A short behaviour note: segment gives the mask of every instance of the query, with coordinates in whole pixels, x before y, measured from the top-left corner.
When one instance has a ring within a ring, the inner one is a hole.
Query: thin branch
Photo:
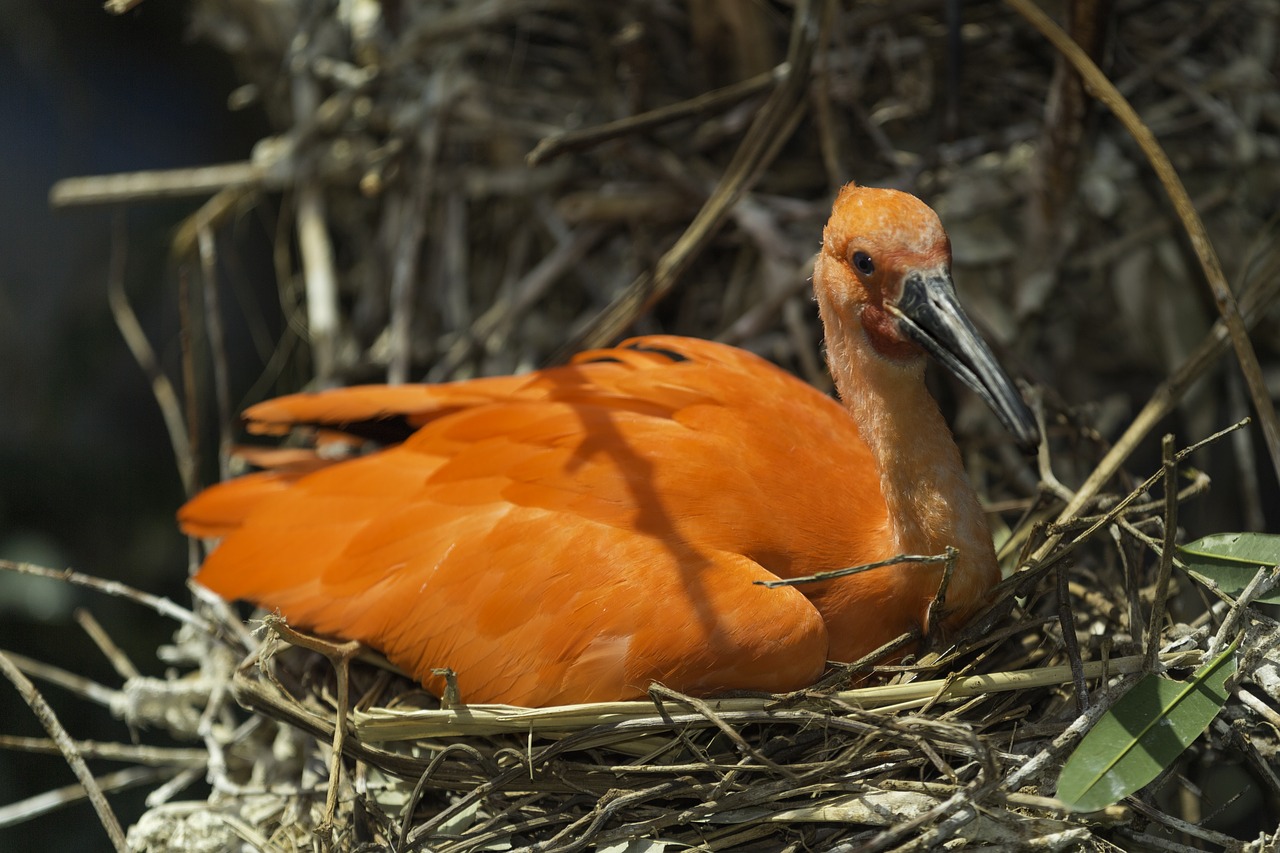
[[[411,338],[419,265],[426,228],[428,191],[431,171],[435,167],[434,156],[439,142],[431,143],[438,133],[430,136],[421,144],[424,160],[420,165],[414,180],[414,190],[399,204],[400,228],[393,257],[388,326],[389,351],[387,374],[387,384],[397,385],[408,381],[412,351]],[[439,128],[439,123],[432,122],[432,127]]]
[[[785,587],[818,582],[860,574],[869,571],[901,564],[916,563],[930,564],[935,563],[944,563],[954,559],[950,547],[947,552],[937,555],[916,555],[902,554],[883,560],[862,565],[818,572],[809,575],[773,580],[755,580],[753,584],[771,588]]]
[[[166,747],[84,740],[75,742],[77,751],[87,758],[126,762],[134,764],[158,767],[200,768],[207,764],[208,756],[206,750],[193,748]],[[39,754],[60,754],[58,744],[51,739],[8,735],[0,735],[0,749]]]
[[[104,4],[104,8],[109,14],[121,15],[126,13],[140,4],[143,0],[105,0]]]
[[[117,326],[140,368],[150,380],[152,390],[166,427],[185,494],[192,495],[196,489],[196,465],[190,439],[184,424],[182,407],[173,384],[160,368],[156,354],[128,300],[124,285],[127,238],[124,220],[121,215],[116,221],[112,242],[112,251],[107,284],[108,302]]]
[[[945,613],[946,598],[953,578],[959,554],[959,550],[948,544],[943,555],[943,569],[937,590],[927,609],[925,625],[925,635],[931,634],[935,629],[941,616]]]
[[[1167,433],[1162,442],[1163,467],[1162,472],[1165,497],[1164,516],[1164,535],[1160,556],[1151,615],[1147,625],[1145,656],[1147,672],[1154,671],[1159,653],[1159,639],[1162,633],[1170,579],[1172,571],[1177,531],[1178,503],[1176,478],[1178,461],[1174,449],[1174,437]]]
[[[0,569],[33,575],[89,588],[104,594],[129,599],[162,615],[211,635],[219,634],[219,630],[216,626],[189,610],[178,605],[171,600],[146,593],[119,582],[106,580],[76,572],[70,569],[58,570],[23,562],[0,559]]]
[[[296,222],[298,243],[304,274],[309,341],[312,349],[314,378],[320,387],[325,387],[333,381],[336,367],[339,323],[338,286],[333,247],[328,230],[325,196],[321,187],[314,181],[298,180]],[[292,104],[295,114],[301,116],[314,116],[321,100],[316,81],[307,75],[307,59],[291,50],[289,67],[293,69],[292,80]],[[295,51],[314,50],[307,40],[297,40]]]
[[[776,86],[787,77],[788,65],[784,63],[771,70],[695,97],[623,119],[587,128],[558,132],[543,138],[526,156],[526,165],[534,167],[562,154],[591,147],[626,135],[648,131],[676,121],[723,110],[752,96]]]
[[[329,769],[329,778],[324,818],[318,831],[327,834],[333,830],[340,784],[344,741],[348,735],[347,719],[350,708],[350,661],[364,649],[359,642],[332,643],[294,630],[279,616],[268,616],[264,621],[265,627],[290,643],[320,653],[330,660],[336,671],[338,693]]]
[[[1269,595],[1280,583],[1280,566],[1261,567],[1233,603],[1226,617],[1215,635],[1207,645],[1208,654],[1215,655],[1228,645],[1235,641],[1235,636],[1251,604],[1259,598]]]
[[[91,795],[81,784],[72,784],[35,795],[19,801],[0,806],[0,828],[13,826],[76,803]],[[175,771],[165,768],[133,767],[110,773],[95,780],[101,792],[113,792],[166,779],[174,775]]]
[[[1063,643],[1073,675],[1073,684],[1077,708],[1077,713],[1084,713],[1090,708],[1083,661],[1075,628],[1074,612],[1071,606],[1067,568],[1064,563],[1058,563],[1055,568],[1057,583],[1057,614],[1062,632]]]
[[[0,654],[4,654],[15,667],[26,675],[63,689],[81,698],[95,703],[106,708],[115,708],[122,697],[121,691],[106,686],[89,678],[54,665],[45,663],[12,651],[0,649]]]
[[[218,410],[219,437],[218,454],[220,480],[227,480],[231,475],[230,464],[234,432],[234,415],[232,410],[228,372],[228,364],[217,277],[216,250],[214,234],[208,226],[200,226],[196,232],[201,270],[201,286],[204,303],[204,317],[210,350],[214,380],[215,398]]]
[[[11,682],[38,720],[58,746],[59,750],[86,793],[117,853],[126,853],[129,849],[123,829],[75,744],[61,724],[53,710],[34,686],[13,663],[6,654],[0,652],[0,673]]]
[[[115,643],[89,611],[84,608],[78,608],[73,615],[76,620],[102,652],[122,679],[127,679],[139,677],[140,673],[122,649]]]
[[[265,173],[264,167],[256,162],[245,161],[192,168],[147,171],[109,175],[66,178],[56,182],[50,190],[49,201],[53,208],[193,197],[212,194],[231,187],[255,186],[261,184]]]
[[[333,251],[325,221],[325,206],[323,197],[318,188],[305,184],[299,189],[297,216],[298,241],[302,258],[307,297],[308,336],[312,349],[315,377],[321,388],[331,382],[336,365],[338,314],[337,285]]]

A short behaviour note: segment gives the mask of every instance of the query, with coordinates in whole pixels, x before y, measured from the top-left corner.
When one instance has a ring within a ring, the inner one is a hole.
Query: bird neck
[[[925,355],[905,361],[878,354],[857,319],[850,321],[824,304],[823,317],[826,326],[829,366],[839,394],[874,459],[896,553],[932,555],[943,553],[948,545],[958,548],[959,554],[947,598],[950,610],[967,613],[980,604],[985,592],[999,577],[990,535],[983,510],[969,482],[951,432],[924,383]],[[907,564],[898,575],[915,591],[924,577],[933,578],[934,589],[925,593],[931,598],[941,574]]]

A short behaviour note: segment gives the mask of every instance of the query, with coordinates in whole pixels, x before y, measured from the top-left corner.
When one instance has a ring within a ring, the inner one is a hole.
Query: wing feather
[[[289,397],[252,407],[246,415],[260,433],[300,426],[345,431],[350,425],[400,419],[416,428],[401,444],[295,476],[269,471],[216,486],[191,502],[181,516],[187,530],[225,535],[197,579],[226,598],[248,598],[302,625],[370,643],[436,690],[443,685],[430,671],[444,665],[456,670],[464,700],[540,704],[637,696],[655,679],[699,693],[732,688],[787,690],[816,679],[829,651],[822,590],[764,589],[752,581],[846,566],[887,556],[886,521],[868,451],[840,405],[749,353],[704,341],[655,336],[580,355],[573,364],[520,377],[393,389],[360,388]],[[893,627],[864,621],[851,640],[845,628],[840,650],[877,647]],[[874,572],[849,579],[869,598],[888,595]]]

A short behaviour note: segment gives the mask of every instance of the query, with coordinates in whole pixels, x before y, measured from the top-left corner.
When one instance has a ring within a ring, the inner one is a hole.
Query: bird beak
[[[1034,450],[1040,443],[1040,434],[1035,420],[1010,378],[1004,371],[959,304],[950,272],[944,268],[926,272],[913,271],[905,278],[901,295],[896,304],[885,307],[898,318],[903,333],[926,350],[962,381],[983,398],[1026,451]]]

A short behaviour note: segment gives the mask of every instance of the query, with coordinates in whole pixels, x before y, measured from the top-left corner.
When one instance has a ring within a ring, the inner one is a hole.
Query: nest
[[[1050,440],[1034,465],[1018,456],[979,406],[939,386],[976,484],[989,502],[1009,576],[989,609],[947,646],[895,667],[840,666],[815,688],[792,696],[697,699],[654,688],[650,701],[536,710],[445,705],[353,648],[302,636],[270,619],[251,635],[228,606],[199,596],[193,610],[136,595],[182,624],[164,658],[179,674],[155,681],[127,671],[114,711],[136,727],[159,727],[199,748],[145,748],[164,783],[127,839],[134,849],[646,850],[903,850],[961,846],[995,850],[1133,847],[1245,849],[1243,841],[1202,822],[1177,791],[1225,756],[1246,766],[1267,821],[1253,849],[1276,830],[1277,627],[1257,606],[1204,593],[1170,568],[1181,503],[1206,492],[1209,480],[1170,446],[1161,460],[1142,440],[1170,414],[1198,439],[1241,417],[1249,393],[1233,374],[1213,388],[1198,385],[1227,351],[1230,324],[1266,322],[1280,256],[1267,235],[1280,173],[1280,96],[1274,87],[1276,11],[1266,2],[1074,4],[1071,27],[1164,147],[1100,114],[1070,67],[1039,34],[1037,12],[1024,4],[965,3],[963,23],[941,21],[942,2],[843,4],[526,0],[313,3],[205,0],[193,4],[192,32],[225,48],[246,81],[232,103],[259,103],[278,129],[246,162],[199,170],[66,181],[54,191],[59,204],[217,191],[174,238],[177,262],[201,268],[204,297],[192,312],[207,331],[211,353],[191,356],[189,395],[215,401],[225,450],[235,432],[218,295],[218,258],[234,251],[228,227],[249,207],[269,210],[278,224],[277,279],[287,325],[250,396],[314,384],[456,378],[528,369],[635,329],[713,337],[754,350],[826,386],[806,281],[833,190],[848,180],[906,188],[935,203],[952,235],[959,284],[977,320],[1029,377]],[[1142,795],[1101,813],[1075,814],[1053,798],[1057,769],[1088,726],[1144,671],[1182,675],[1246,635],[1235,692],[1217,723]],[[1227,473],[1226,524],[1261,527],[1264,462],[1243,430],[1208,451]],[[114,307],[159,392],[188,486],[198,469],[173,391],[118,299]],[[1217,285],[1212,247],[1229,262],[1240,314],[1215,320],[1198,279]],[[1165,151],[1206,222],[1148,176]],[[69,760],[102,757],[101,747],[58,741]],[[178,795],[204,778],[208,797]]]

